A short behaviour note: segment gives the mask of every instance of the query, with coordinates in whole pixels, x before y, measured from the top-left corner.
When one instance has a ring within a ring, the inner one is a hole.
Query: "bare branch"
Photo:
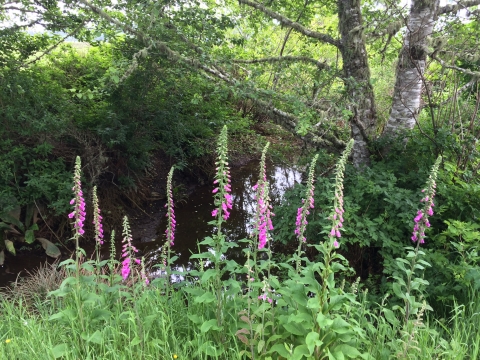
[[[292,28],[298,32],[308,37],[314,38],[337,47],[340,48],[341,45],[340,42],[329,35],[313,31],[298,23],[288,18],[269,9],[263,5],[259,3],[248,0],[239,0],[239,4],[244,4],[254,8],[262,12],[272,18],[278,21],[283,25]]]
[[[480,79],[480,72],[476,71],[472,71],[468,69],[466,69],[453,65],[449,65],[444,61],[437,56],[436,56],[432,53],[431,57],[440,63],[441,66],[445,68],[455,70],[471,76],[475,78],[476,79]]]
[[[230,61],[237,63],[243,63],[247,64],[262,63],[268,62],[269,63],[286,61],[287,62],[303,62],[310,63],[314,65],[321,70],[329,69],[330,67],[325,62],[321,62],[309,57],[303,56],[286,56],[282,56],[272,57],[257,59],[246,60],[242,59],[234,59]]]
[[[448,14],[449,13],[456,12],[459,10],[463,9],[467,9],[470,7],[477,6],[475,5],[480,5],[480,0],[471,0],[469,1],[458,1],[457,4],[453,5],[450,4],[439,8],[438,13],[438,15]]]

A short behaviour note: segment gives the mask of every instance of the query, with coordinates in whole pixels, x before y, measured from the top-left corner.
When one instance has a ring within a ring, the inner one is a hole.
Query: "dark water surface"
[[[172,248],[172,256],[177,254],[176,268],[180,271],[194,267],[189,258],[192,254],[198,251],[197,243],[214,233],[214,227],[207,223],[213,219],[211,213],[214,208],[212,191],[214,184],[197,187],[194,193],[184,200],[176,202],[175,214],[177,222],[175,237],[175,244]],[[252,221],[255,207],[254,192],[252,188],[258,180],[259,161],[253,161],[243,166],[231,170],[233,207],[230,218],[222,226],[228,240],[236,241],[247,237],[252,230]],[[302,180],[301,174],[295,167],[283,165],[267,164],[267,179],[270,184],[270,193],[272,206],[278,205],[286,190]],[[24,254],[18,254],[16,258],[9,256],[4,266],[0,268],[0,286],[6,286],[10,281],[15,281],[17,277],[26,275],[28,271],[33,271],[46,261],[51,263],[55,260],[42,256],[28,253]],[[166,217],[162,216],[158,227],[160,214],[152,219],[151,224],[146,223],[142,225],[153,229],[158,228],[159,232],[156,236],[152,234],[155,238],[144,238],[142,243],[134,243],[143,253],[152,256],[153,264],[165,240]],[[235,251],[231,251],[227,256],[240,262],[242,255],[241,249]],[[85,244],[84,248],[88,253],[93,253],[94,245]],[[68,257],[67,250],[61,249],[63,255]],[[135,228],[132,238],[136,239]],[[105,256],[108,256],[108,249],[105,249]],[[121,241],[118,235],[116,241]]]
[[[175,236],[175,244],[172,248],[172,253],[178,256],[176,269],[180,271],[190,269],[195,266],[190,260],[191,254],[199,251],[197,243],[202,241],[207,236],[211,236],[216,230],[212,225],[208,225],[209,221],[213,220],[211,213],[214,209],[212,192],[214,185],[210,184],[197,188],[194,194],[189,197],[186,203],[176,207],[175,212],[177,224]],[[252,230],[252,224],[256,203],[254,199],[254,192],[252,188],[258,180],[259,161],[251,161],[247,165],[231,170],[233,207],[229,219],[221,225],[228,241],[237,241],[248,237]],[[290,166],[267,164],[267,179],[270,184],[270,196],[273,207],[279,204],[286,190],[302,180],[302,174],[295,168]],[[161,232],[156,240],[145,247],[145,251],[154,252],[159,250],[165,241],[164,233],[167,222],[165,217],[160,226]],[[229,252],[227,257],[240,262],[244,256],[239,247]]]

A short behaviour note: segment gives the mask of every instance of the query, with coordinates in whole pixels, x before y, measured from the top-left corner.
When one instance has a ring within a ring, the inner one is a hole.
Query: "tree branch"
[[[458,1],[457,4],[453,5],[447,5],[439,8],[438,13],[438,15],[449,14],[447,13],[457,12],[457,11],[462,9],[466,9],[473,6],[480,5],[480,0],[471,0],[469,1]]]
[[[480,79],[480,72],[476,71],[472,71],[468,69],[466,69],[453,65],[449,65],[444,61],[437,56],[433,54],[429,55],[435,60],[439,62],[442,67],[449,69],[455,70],[471,76],[475,79]]]
[[[117,26],[127,33],[134,35],[148,46],[152,45],[171,60],[182,63],[188,66],[192,66],[197,69],[203,70],[206,74],[203,74],[212,81],[210,74],[232,86],[237,86],[241,83],[218,70],[208,66],[195,59],[184,57],[177,52],[173,50],[164,42],[157,40],[151,38],[139,30],[137,30],[128,25],[122,23],[118,20],[113,18],[104,11],[95,5],[91,4],[88,0],[77,0],[86,6],[106,20]],[[293,115],[276,108],[270,104],[253,96],[245,96],[257,105],[259,110],[267,113],[271,115],[273,120],[280,125],[295,133],[295,129],[298,123],[298,119]],[[337,148],[344,148],[346,144],[332,135],[315,136],[315,134],[309,134],[303,139],[315,146],[331,146]],[[253,88],[253,91],[259,91]]]
[[[330,68],[325,62],[321,62],[309,57],[303,56],[292,56],[286,55],[288,56],[282,56],[272,57],[257,59],[246,60],[242,59],[236,59],[230,60],[234,63],[243,63],[247,64],[262,63],[268,62],[268,63],[288,61],[286,62],[303,62],[310,63],[316,66],[320,70],[325,70]]]
[[[340,48],[341,45],[340,42],[329,35],[310,30],[297,22],[295,22],[288,18],[269,9],[263,5],[259,3],[248,0],[238,0],[240,4],[244,4],[254,8],[262,12],[272,18],[278,21],[283,25],[292,28],[298,32],[308,37],[314,38],[337,47]]]

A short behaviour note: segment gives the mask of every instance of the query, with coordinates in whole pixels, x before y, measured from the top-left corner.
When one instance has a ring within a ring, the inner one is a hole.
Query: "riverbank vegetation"
[[[99,0],[43,1],[18,0],[0,3],[0,261],[2,277],[29,252],[58,260],[53,267],[45,266],[31,276],[11,284],[1,294],[0,355],[2,359],[344,359],[479,359],[480,213],[479,28],[479,1],[460,1],[446,5],[437,0],[411,0],[408,7],[388,1],[207,1],[140,2]],[[202,184],[211,183],[211,235],[198,241],[187,266],[177,266],[175,208],[189,206],[188,194]],[[232,238],[225,227],[236,211],[229,168],[260,158],[258,182],[248,190],[255,193],[248,238]],[[303,168],[303,182],[286,191],[279,206],[271,207],[266,171],[271,159]],[[144,255],[134,240],[136,221],[143,216],[153,218],[166,215],[160,250]],[[95,247],[92,255],[81,248]]]

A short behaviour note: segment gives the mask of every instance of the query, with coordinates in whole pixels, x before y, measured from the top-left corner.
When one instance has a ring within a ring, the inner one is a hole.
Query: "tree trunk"
[[[426,66],[427,50],[427,39],[431,35],[436,19],[439,4],[439,0],[413,0],[407,27],[407,32],[404,38],[403,46],[399,56],[396,73],[396,80],[394,90],[394,94],[390,116],[384,131],[385,134],[394,136],[399,130],[411,130],[415,125],[420,108],[422,88],[422,80]]]
[[[376,113],[373,89],[370,83],[370,72],[368,63],[368,59],[363,31],[363,21],[360,6],[360,0],[338,0],[339,28],[341,39],[341,44],[340,48],[342,55],[346,90],[352,113],[350,120],[351,126],[352,136],[355,141],[354,147],[352,152],[353,158],[353,163],[356,167],[360,167],[364,165],[369,165],[370,152],[368,146],[369,141],[375,136],[376,128]]]

